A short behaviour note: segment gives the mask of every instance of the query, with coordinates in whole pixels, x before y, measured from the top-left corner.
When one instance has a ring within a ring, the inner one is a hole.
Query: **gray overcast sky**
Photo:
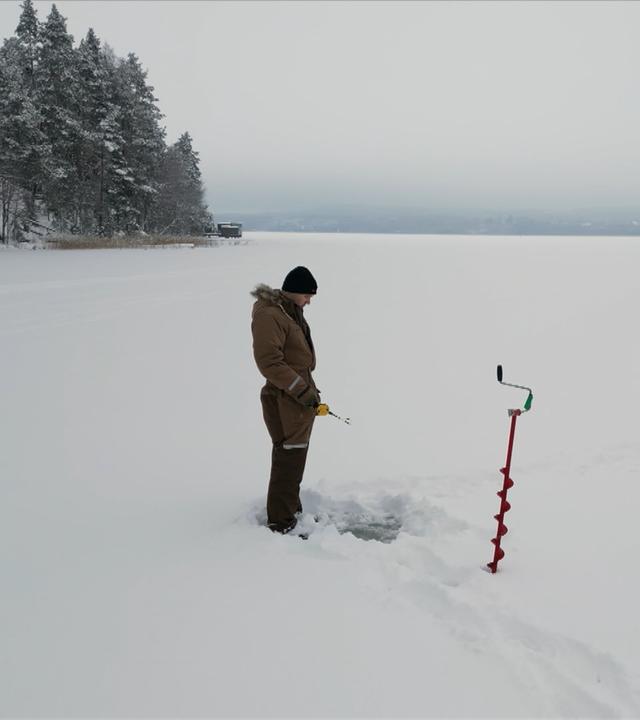
[[[90,27],[121,56],[131,51],[139,56],[158,97],[170,143],[188,129],[200,154],[209,205],[214,212],[283,209],[335,204],[410,205],[428,208],[562,209],[640,204],[640,3],[623,1],[373,2],[268,2],[64,0],[56,3],[77,43]],[[20,13],[18,0],[0,1],[0,36],[12,36]],[[35,2],[40,19],[44,21],[52,3]]]

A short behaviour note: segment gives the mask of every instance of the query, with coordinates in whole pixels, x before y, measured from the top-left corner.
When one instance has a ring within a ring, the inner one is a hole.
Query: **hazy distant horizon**
[[[571,212],[582,207],[635,207],[640,197],[640,94],[638,90],[640,3],[613,0],[429,2],[398,1],[324,2],[232,2],[60,0],[57,4],[77,45],[90,26],[120,56],[137,53],[156,92],[169,143],[188,130],[199,153],[208,202],[212,212],[268,212],[341,204],[425,207],[443,211],[521,212],[530,207],[540,212]],[[19,0],[0,3],[0,35],[10,37],[18,24]],[[51,2],[34,2],[41,22],[51,9]]]
[[[219,210],[215,215],[215,222],[241,222],[245,231],[336,233],[456,235],[578,236],[640,236],[640,204],[630,208],[580,208],[570,211],[544,211],[533,208],[526,208],[511,212],[493,208],[473,209],[448,209],[421,207],[342,204],[282,210],[271,209],[265,212]]]
[[[546,215],[561,217],[576,217],[591,214],[613,220],[630,217],[640,217],[640,197],[636,204],[620,205],[589,205],[561,208],[553,208],[538,206],[511,207],[455,205],[449,207],[440,205],[413,205],[374,203],[346,203],[318,204],[310,203],[305,205],[269,207],[262,209],[220,207],[214,214],[221,215],[245,215],[270,214],[279,215],[295,213],[318,214],[372,212],[382,215],[386,213],[403,212],[425,215],[432,214],[448,214],[461,217],[487,214],[541,217]]]

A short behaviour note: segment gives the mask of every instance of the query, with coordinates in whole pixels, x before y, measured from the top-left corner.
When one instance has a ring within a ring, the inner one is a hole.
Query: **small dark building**
[[[238,238],[242,237],[242,223],[218,223],[217,228],[217,232],[218,236],[223,237],[231,237]]]

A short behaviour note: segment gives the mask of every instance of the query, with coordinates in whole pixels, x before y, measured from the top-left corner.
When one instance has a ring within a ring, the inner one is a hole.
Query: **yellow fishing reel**
[[[329,407],[326,403],[321,403],[316,406],[316,415],[321,416],[325,416],[329,415],[334,417],[338,419],[347,424],[350,424],[350,418],[343,418],[330,411]]]

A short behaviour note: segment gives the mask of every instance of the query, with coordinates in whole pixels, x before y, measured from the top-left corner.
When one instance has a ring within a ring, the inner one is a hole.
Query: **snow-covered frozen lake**
[[[0,715],[4,717],[425,717],[429,718],[640,717],[639,527],[640,435],[639,239],[395,236],[246,233],[249,244],[216,248],[48,252],[0,250],[0,399]],[[318,355],[317,383],[333,411],[352,420],[350,427],[331,417],[316,420],[302,494],[310,539],[274,536],[262,525],[270,448],[259,405],[260,378],[252,360],[250,330],[251,290],[259,281],[278,287],[287,271],[299,263],[312,269],[320,289],[307,311]],[[518,419],[503,559],[497,576],[481,571],[491,557],[508,430],[507,407],[521,407],[527,394],[496,383],[495,365],[503,363],[506,381],[534,387],[533,411]]]

